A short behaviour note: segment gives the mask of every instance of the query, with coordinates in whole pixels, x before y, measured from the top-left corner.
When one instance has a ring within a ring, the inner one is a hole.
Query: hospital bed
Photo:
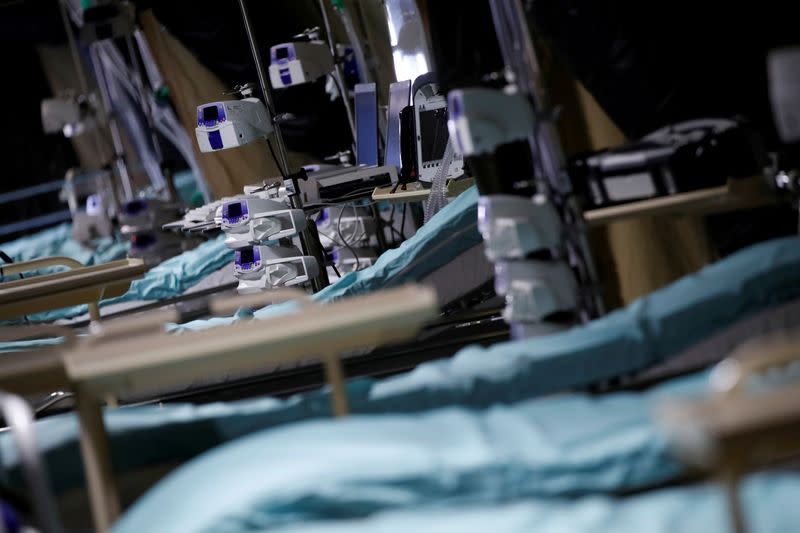
[[[235,286],[232,275],[225,276],[226,271],[232,269],[229,252],[222,242],[222,237],[205,242],[196,248],[185,252],[143,272],[141,276],[130,284],[129,290],[118,293],[103,295],[97,306],[98,316],[109,317],[148,309],[155,302],[166,300],[174,302],[193,298],[194,293],[201,292],[200,296],[219,291],[230,290]],[[74,303],[27,315],[27,321],[36,323],[45,322],[56,322],[78,326],[87,324],[89,319],[98,319],[87,314],[88,311],[95,312],[82,303]],[[33,277],[26,281],[34,284],[42,280],[38,277]],[[11,272],[6,265],[5,270],[7,279]],[[71,265],[76,265],[77,261],[71,260]],[[18,268],[19,263],[14,263],[14,268]]]
[[[441,304],[446,305],[491,282],[494,273],[491,264],[484,258],[482,241],[477,229],[477,191],[473,187],[460,195],[444,210],[425,225],[424,231],[408,240],[402,247],[384,253],[374,267],[348,275],[319,293],[318,299],[326,301],[414,281],[422,281],[436,286]],[[195,296],[205,296],[217,290],[229,290],[236,281],[227,271],[232,271],[229,250],[223,245],[224,237],[219,237],[154,267],[123,296],[100,303],[101,315],[113,315],[149,309],[164,300],[173,303]],[[86,309],[82,306],[27,317],[34,322],[49,322],[57,320],[78,325],[86,324]],[[198,329],[220,321],[192,323],[184,327]]]
[[[236,285],[232,275],[224,275],[232,268],[230,254],[219,237],[164,262],[149,270],[142,278],[135,281],[127,292],[118,294],[106,294],[101,303],[90,308],[85,304],[75,305],[26,315],[25,321],[38,323],[58,321],[76,326],[85,325],[98,314],[107,317],[151,309],[158,300],[168,300],[173,303],[231,289]],[[112,238],[98,238],[92,241],[91,246],[84,245],[72,239],[72,224],[63,224],[0,245],[0,249],[16,264],[29,261],[55,257],[65,257],[74,261],[70,265],[96,266],[125,258],[130,243]],[[193,174],[185,172],[176,176],[177,186],[182,198],[187,204],[191,202],[196,180]],[[7,265],[0,278],[4,281],[17,281]],[[57,266],[40,269],[36,274],[51,273],[63,269]]]
[[[711,381],[717,394],[701,401],[673,401],[661,407],[659,416],[679,454],[687,463],[711,473],[724,484],[726,499],[735,531],[741,533],[747,530],[747,519],[740,495],[741,481],[749,471],[771,467],[796,457],[800,451],[800,387],[779,382],[777,387],[769,387],[781,370],[793,377],[800,359],[800,336],[795,332],[766,340],[757,339],[748,343],[716,368]]]
[[[270,533],[398,533],[411,531],[423,533],[482,533],[488,531],[511,533],[569,532],[574,533],[641,533],[645,532],[726,533],[730,531],[722,494],[712,486],[697,486],[665,489],[657,492],[632,496],[622,499],[605,495],[588,496],[577,499],[531,499],[503,504],[475,504],[453,505],[381,513],[362,519],[331,520],[269,529]],[[753,525],[751,531],[760,533],[794,531],[800,517],[796,505],[800,484],[797,476],[789,474],[758,474],[743,484],[743,498]]]
[[[54,256],[65,256],[76,260],[86,266],[104,263],[124,258],[127,252],[128,247],[127,243],[108,238],[99,238],[93,241],[93,247],[89,248],[72,239],[72,224],[65,223],[18,239],[0,244],[0,249],[15,262],[22,262]]]
[[[596,398],[577,395],[559,396],[480,411],[457,409],[438,410],[416,417],[399,416],[359,417],[335,423],[320,421],[256,434],[211,451],[174,472],[138,501],[114,529],[117,533],[147,529],[192,531],[245,530],[244,524],[257,524],[261,531],[333,531],[418,530],[412,525],[432,521],[422,529],[439,532],[446,516],[468,530],[456,517],[482,506],[484,510],[472,515],[486,525],[491,518],[500,519],[494,530],[568,531],[633,530],[727,531],[731,523],[737,532],[745,531],[743,507],[752,513],[754,531],[781,531],[800,518],[796,510],[774,506],[775,497],[784,502],[800,494],[800,473],[765,473],[745,482],[745,506],[740,505],[738,484],[730,483],[726,495],[731,514],[729,522],[722,490],[698,485],[672,453],[670,443],[678,443],[683,456],[723,474],[724,481],[738,479],[754,468],[798,456],[797,423],[800,412],[798,386],[777,383],[760,394],[736,394],[758,374],[775,376],[775,369],[798,361],[799,337],[741,347],[711,372],[700,374],[672,381],[643,393],[618,393]],[[545,497],[559,496],[558,513],[542,516]],[[657,408],[663,405],[660,418],[671,429],[672,439],[651,418]],[[505,523],[502,514],[516,508],[516,520]],[[584,507],[602,506],[601,521]],[[618,501],[586,494],[616,494]],[[583,495],[575,504],[562,498]],[[680,485],[661,491],[664,483]]]
[[[71,270],[0,283],[0,320],[6,320],[34,313],[84,304],[88,305],[92,320],[100,320],[99,303],[101,299],[118,297],[126,293],[130,287],[131,283],[145,272],[146,268],[142,261],[134,259],[126,259],[98,265],[85,267],[77,261],[66,257],[52,257],[5,265],[0,270],[3,275],[17,275],[55,266],[66,267]]]
[[[720,358],[745,337],[800,325],[800,309],[797,299],[800,251],[795,238],[764,243],[742,252],[585,327],[542,338],[495,345],[489,349],[467,348],[450,360],[425,364],[408,374],[382,380],[357,380],[347,385],[348,402],[353,412],[363,413],[416,412],[454,404],[481,408],[497,404],[513,404],[538,396],[595,383],[665,361],[674,362],[702,350],[702,345],[713,348],[713,359],[707,352],[699,362],[702,366]],[[152,465],[182,461],[215,445],[263,428],[330,414],[330,394],[324,390],[283,400],[268,398],[202,406],[133,407],[108,411],[105,416],[117,469],[121,474]],[[60,473],[55,482],[61,491],[80,485],[80,471],[74,468],[79,432],[73,415],[58,415],[39,422],[42,449],[52,471]],[[1,440],[5,465],[12,471],[16,463],[14,453],[8,450],[8,441]],[[630,473],[624,469],[608,478],[627,480]],[[670,372],[686,372],[687,367]]]
[[[440,305],[444,306],[490,284],[493,271],[483,256],[481,239],[476,227],[477,193],[472,189],[462,194],[398,249],[388,251],[370,268],[349,274],[313,297],[316,301],[328,302],[410,282],[420,281],[435,287]],[[427,350],[431,357],[442,357],[450,354],[465,342],[484,341],[481,332],[489,330],[489,340],[504,340],[506,334],[502,324],[493,322],[489,307],[486,312],[476,314],[483,323],[440,334],[453,339],[452,347],[443,347],[444,337],[435,343],[436,350]],[[150,270],[143,279],[133,284],[131,292],[162,298],[170,296],[168,291],[191,276],[195,269],[184,267],[174,272],[170,265],[176,258]],[[228,373],[175,390],[160,390],[159,398],[199,394],[225,387],[248,383],[274,375],[271,368],[253,375]],[[220,258],[224,262],[228,254],[222,245],[214,241],[201,245],[197,250],[183,254],[183,259],[191,256]],[[170,328],[181,331],[206,328],[235,322],[235,316],[195,321]],[[403,363],[390,361],[394,354],[384,354],[385,365],[396,372]],[[29,348],[31,343],[21,345],[10,343],[0,345],[6,351],[18,348]],[[302,362],[291,368],[283,367],[286,372],[295,372],[310,367]],[[421,351],[418,344],[408,349],[414,352],[410,357],[419,362]],[[476,322],[475,313],[462,313],[463,321]],[[258,318],[273,312],[269,308],[255,313]],[[213,248],[206,256],[198,255],[206,248]],[[140,401],[148,398],[136,397],[122,400]],[[165,300],[156,300],[151,306],[159,306]],[[366,355],[362,360],[367,365],[372,364]],[[131,298],[130,293],[117,301]],[[187,261],[191,265],[198,261]]]
[[[14,392],[45,391],[56,384],[76,390],[76,409],[81,427],[81,445],[95,524],[98,530],[107,530],[119,510],[108,453],[107,441],[100,409],[101,399],[128,391],[145,390],[190,380],[218,372],[224,368],[244,369],[256,367],[264,361],[281,361],[314,356],[325,361],[329,381],[332,387],[334,412],[339,415],[347,414],[347,403],[337,354],[363,346],[395,342],[411,336],[436,310],[434,293],[426,289],[408,287],[321,307],[308,304],[299,316],[278,317],[264,323],[249,322],[231,326],[224,337],[208,331],[179,336],[158,333],[165,316],[141,317],[106,325],[104,333],[80,342],[70,342],[62,353],[52,352],[36,360],[14,361],[19,364],[2,377],[5,388]],[[214,305],[215,310],[229,312],[242,304],[242,298]],[[37,372],[30,371],[30,365],[36,366]],[[266,298],[281,298],[279,293]]]

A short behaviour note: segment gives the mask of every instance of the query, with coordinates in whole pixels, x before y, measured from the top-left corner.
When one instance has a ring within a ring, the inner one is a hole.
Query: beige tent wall
[[[140,14],[140,24],[170,93],[178,117],[193,140],[196,121],[196,107],[201,104],[217,100],[232,99],[235,97],[222,95],[229,89],[208,69],[199,62],[186,47],[175,38],[156,20],[151,11]],[[241,193],[244,186],[267,180],[271,182],[280,180],[279,171],[270,156],[266,142],[260,141],[241,148],[211,153],[200,153],[195,142],[193,148],[213,195],[217,198]],[[299,166],[313,161],[309,155],[289,152],[289,161],[292,169],[296,170]]]

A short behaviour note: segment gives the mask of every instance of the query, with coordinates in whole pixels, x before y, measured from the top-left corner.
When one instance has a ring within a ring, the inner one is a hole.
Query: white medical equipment
[[[397,168],[393,165],[385,165],[383,166],[356,166],[311,172],[307,174],[308,179],[299,181],[299,192],[304,202],[313,203],[324,201],[335,201],[343,199],[353,199],[359,196],[368,196],[375,187],[382,187],[396,184],[398,180]],[[287,182],[287,189],[290,193],[294,193],[293,186]]]
[[[495,291],[507,300],[503,317],[511,323],[516,336],[526,337],[552,331],[558,327],[547,320],[564,314],[573,315],[580,306],[578,283],[569,265],[558,251],[562,246],[564,230],[559,214],[545,194],[514,194],[511,186],[506,190],[483,191],[479,200],[478,227],[484,239],[486,257],[495,264]],[[515,176],[505,176],[506,172],[517,170],[522,176],[527,174],[524,158],[508,167],[509,162],[497,154],[498,149],[518,144],[519,153],[528,154],[527,140],[533,129],[534,113],[529,101],[520,94],[485,88],[452,90],[448,95],[450,114],[448,128],[458,150],[468,157],[476,172],[485,171],[484,180],[513,181]],[[489,169],[497,173],[503,176],[489,175]]]
[[[163,231],[162,227],[166,221],[173,220],[178,212],[177,206],[171,203],[155,199],[138,199],[126,202],[122,206],[119,216],[120,229],[121,233],[129,238],[130,246],[128,257],[141,259],[149,266],[155,265],[182,252],[187,246],[192,244],[176,234]]]
[[[304,201],[310,203],[340,201],[344,199],[355,199],[360,196],[367,196],[377,187],[390,186],[398,183],[398,168],[393,164],[379,166],[378,136],[378,114],[375,84],[359,84],[356,88],[356,108],[355,119],[357,135],[357,166],[307,172],[307,179],[299,180],[299,191],[291,190],[292,185],[287,182],[287,191],[291,194],[299,193]]]
[[[374,248],[369,247],[357,248],[350,248],[340,247],[333,251],[331,255],[334,263],[341,275],[359,270],[373,265],[377,259],[378,255]]]
[[[334,68],[334,63],[329,47],[322,40],[313,40],[284,43],[273,46],[270,50],[270,58],[269,75],[272,88],[281,89],[314,81],[332,72]]]
[[[443,163],[445,152],[449,141],[448,124],[448,103],[445,95],[439,94],[437,85],[433,80],[432,75],[424,75],[416,80],[412,89],[416,138],[416,149],[418,180],[422,182],[432,183]],[[455,150],[449,166],[445,171],[444,179],[450,179],[455,178],[463,174],[463,156]]]
[[[220,206],[227,202],[241,197],[243,195],[239,195],[234,197],[225,197],[221,199],[187,211],[181,219],[173,221],[163,225],[162,228],[166,230],[174,230],[188,232],[199,232],[213,230],[219,228],[216,218],[216,214]]]
[[[782,140],[787,143],[792,143],[800,141],[800,79],[800,46],[776,48],[768,56],[768,71],[769,91],[775,125]]]
[[[225,243],[227,247],[234,249],[280,239],[293,237],[305,229],[307,224],[305,214],[302,209],[291,209],[285,201],[251,196],[246,196],[222,204],[217,210],[215,221],[227,235]]]
[[[96,128],[100,121],[100,116],[98,110],[98,103],[94,94],[78,95],[67,93],[54,98],[43,99],[41,103],[41,119],[44,132],[49,134],[56,133],[61,133],[68,138],[80,135]]]
[[[210,152],[247,145],[257,140],[269,137],[274,131],[267,108],[258,98],[248,97],[240,100],[221,101],[204,104],[197,107],[197,126],[195,130],[197,141],[201,152]]]
[[[65,183],[60,193],[60,199],[68,204],[72,217],[72,237],[78,242],[86,244],[98,237],[111,237],[114,232],[114,220],[117,211],[110,172],[106,171],[97,171],[85,173],[81,173],[75,169],[70,169],[65,176]]]
[[[322,211],[321,215],[316,222],[320,235],[321,242],[325,249],[342,248],[348,245],[356,247],[367,246],[378,230],[377,222],[368,207],[337,206],[328,208]]]
[[[303,210],[290,207],[289,200],[284,187],[247,186],[244,195],[216,203],[212,227],[219,227],[226,235],[225,245],[234,251],[234,275],[239,281],[239,293],[255,292],[271,288],[301,284],[317,276],[319,272],[319,262],[314,256],[304,254],[293,244],[288,245],[281,241],[288,239],[299,239],[300,233],[307,229],[307,220]]]
[[[239,281],[238,292],[243,294],[256,292],[279,287],[298,285],[306,282],[318,275],[319,269],[316,259],[312,256],[303,255],[299,248],[295,246],[263,246],[259,245],[245,247],[237,249],[234,254],[234,275]]]
[[[255,197],[269,199],[275,199],[286,196],[285,186],[276,184],[268,186],[261,185],[249,185],[244,187],[244,193],[229,197],[225,197],[190,210],[185,213],[181,219],[172,221],[163,225],[163,229],[190,232],[201,232],[219,229],[221,224],[221,206],[226,203],[248,197]]]
[[[448,131],[458,151],[464,154],[475,155],[491,153],[500,145],[527,138],[534,122],[534,114],[528,101],[520,93],[510,94],[487,88],[471,88],[451,91],[448,96],[449,108]]]

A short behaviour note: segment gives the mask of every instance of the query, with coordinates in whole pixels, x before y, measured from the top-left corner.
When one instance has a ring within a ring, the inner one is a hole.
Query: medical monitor
[[[360,166],[378,166],[378,118],[376,86],[374,82],[365,84],[356,84],[355,89],[355,112],[356,134],[356,164]]]
[[[411,84],[410,80],[392,83],[389,88],[389,103],[387,115],[387,129],[386,144],[384,162],[385,165],[394,165],[399,171],[401,167],[401,125],[400,114],[404,108],[408,106],[410,102],[410,96]]]

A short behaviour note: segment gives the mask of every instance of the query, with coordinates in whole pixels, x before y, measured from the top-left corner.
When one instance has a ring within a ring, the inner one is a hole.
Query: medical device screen
[[[443,158],[449,136],[447,125],[447,108],[443,107],[435,110],[423,111],[419,113],[420,134],[421,140],[420,142],[422,151],[421,155],[422,163],[441,160]]]
[[[231,203],[227,205],[227,218],[236,218],[242,216],[242,208],[241,203],[237,202],[235,203]]]
[[[400,115],[403,109],[409,105],[410,91],[411,81],[406,81],[391,83],[389,91],[389,101],[387,123],[386,146],[385,151],[384,164],[388,166],[393,164],[399,171],[401,166]]]
[[[246,247],[238,250],[239,258],[238,262],[240,265],[249,264],[253,263],[255,261],[255,257],[254,248],[250,247]]]
[[[355,86],[355,102],[356,142],[357,156],[356,161],[358,165],[378,166],[378,133],[377,110],[377,99],[375,83],[359,84]]]
[[[219,117],[218,109],[216,105],[209,105],[203,109],[203,121],[205,122],[218,121]]]

